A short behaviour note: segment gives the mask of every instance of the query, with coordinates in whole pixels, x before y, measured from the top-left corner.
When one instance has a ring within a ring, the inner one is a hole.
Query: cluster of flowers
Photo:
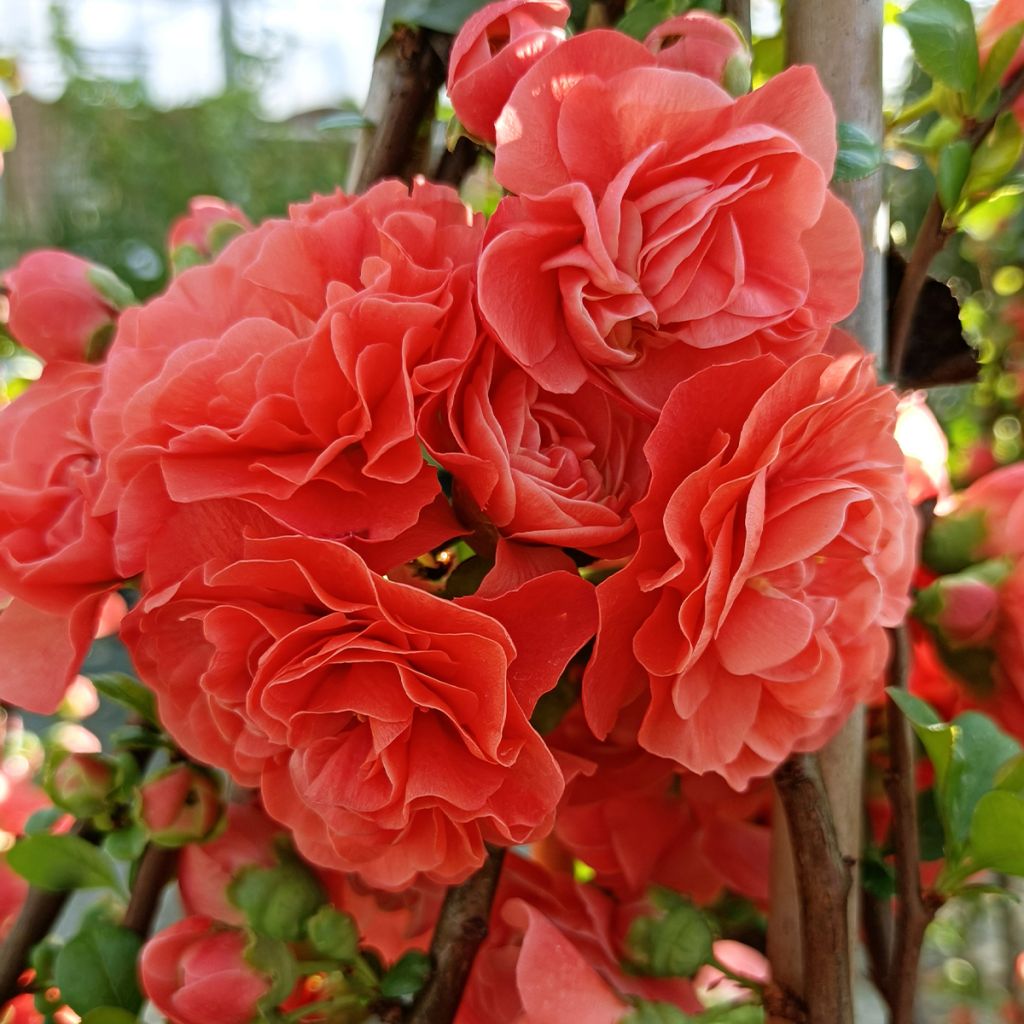
[[[0,618],[0,698],[34,711],[51,712],[78,670],[108,596],[130,582],[140,594],[120,631],[173,739],[192,757],[252,788],[309,862],[389,893],[462,882],[484,861],[487,847],[546,842],[553,858],[584,860],[619,901],[510,857],[489,942],[506,981],[488,993],[486,954],[475,972],[486,1013],[464,1008],[461,1020],[528,1020],[554,949],[573,960],[564,970],[601,1005],[593,1021],[617,1021],[648,982],[622,973],[614,950],[615,916],[653,880],[710,900],[726,885],[763,902],[768,835],[763,778],[793,751],[820,747],[880,685],[888,627],[902,619],[914,563],[916,528],[893,431],[897,401],[850,339],[833,327],[855,306],[862,258],[856,221],[829,189],[836,153],[835,114],[812,68],[791,68],[748,95],[744,43],[727,23],[695,13],[657,28],[644,44],[604,29],[566,38],[564,0],[500,0],[471,18],[453,46],[449,95],[466,130],[495,148],[494,176],[507,193],[487,224],[445,186],[384,181],[363,194],[321,196],[255,228],[223,203],[200,206],[172,237],[179,274],[163,295],[136,307],[109,273],[62,253],[35,253],[7,275],[11,332],[46,363],[40,379],[0,415],[0,585],[11,597]],[[170,1005],[185,942],[228,942],[204,908],[146,955],[147,991],[176,1021],[203,1019]],[[690,1007],[691,990],[657,997]]]

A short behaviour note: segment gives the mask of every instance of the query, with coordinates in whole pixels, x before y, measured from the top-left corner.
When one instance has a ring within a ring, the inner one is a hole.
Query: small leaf
[[[260,973],[270,980],[271,986],[269,990],[260,1000],[260,1005],[267,1017],[293,992],[299,976],[298,965],[287,943],[266,936],[252,933],[245,951],[245,960]]]
[[[137,1024],[137,1015],[121,1008],[105,1006],[89,1011],[82,1019],[81,1024]]]
[[[994,784],[996,788],[1024,796],[1024,754],[1020,754],[1006,761],[996,774]]]
[[[123,673],[109,673],[91,677],[94,685],[101,694],[139,714],[145,721],[158,725],[155,697],[151,691],[135,679]]]
[[[70,835],[39,835],[24,837],[7,854],[8,866],[32,885],[52,891],[63,891],[72,889],[111,888],[121,893],[122,888],[116,868],[109,856],[82,838]]]
[[[316,127],[317,131],[340,130],[357,130],[372,125],[359,111],[340,111],[333,114],[327,115],[317,122]]]
[[[643,41],[653,28],[672,17],[675,11],[673,0],[638,0],[616,24],[618,30],[634,38]]]
[[[978,801],[971,824],[970,835],[970,851],[973,863],[978,869],[985,868],[1011,875],[1024,876],[1024,799],[1005,791],[995,791],[986,794]]]
[[[348,962],[354,960],[359,951],[359,931],[351,915],[329,906],[324,906],[307,921],[307,933],[309,940],[319,953],[337,961]]]
[[[922,743],[936,771],[937,784],[941,789],[951,759],[953,736],[950,725],[942,721],[934,710],[926,702],[898,688],[888,688],[886,692],[909,720]]]
[[[1013,25],[1000,36],[990,51],[978,81],[976,109],[980,109],[999,86],[1005,73],[1024,40],[1024,20]]]
[[[637,1003],[635,1011],[622,1020],[622,1024],[688,1024],[695,1019],[669,1003],[641,1001]]]
[[[863,128],[851,123],[841,121],[837,127],[839,147],[836,160],[833,181],[844,182],[862,179],[876,172],[882,166],[882,148]]]
[[[431,970],[430,958],[425,954],[416,950],[405,953],[384,976],[380,984],[380,993],[387,998],[398,998],[415,995],[424,984]]]
[[[385,0],[381,24],[381,35],[378,42],[378,49],[387,41],[396,25],[409,25],[422,27],[445,33],[455,34],[470,15],[487,4],[490,0]]]
[[[999,118],[974,153],[968,176],[963,188],[964,197],[972,197],[989,193],[1002,183],[1017,164],[1024,146],[1024,139],[1019,122],[1012,111],[1005,111]]]
[[[147,841],[146,829],[136,824],[107,834],[103,842],[103,849],[112,857],[117,860],[129,862],[136,860],[142,853]]]
[[[24,835],[29,836],[44,834],[49,834],[52,828],[66,813],[59,808],[55,807],[47,807],[34,812],[27,821],[23,829]]]
[[[134,1015],[141,1007],[143,999],[136,979],[136,961],[143,942],[134,932],[109,922],[92,922],[67,943],[57,955],[54,967],[54,981],[61,993],[61,997],[76,1013],[83,1015],[100,1008],[120,1008]]]
[[[977,83],[979,71],[978,45],[972,10],[967,0],[917,0],[898,17],[898,22],[908,31],[918,64],[935,80],[960,93],[970,94]]]
[[[632,955],[634,965],[644,973],[657,977],[691,977],[703,965],[711,960],[713,953],[713,934],[703,914],[688,902],[679,899],[661,916],[642,917],[635,919],[629,930],[627,942]]]
[[[293,860],[271,868],[249,867],[240,872],[231,883],[228,889],[229,899],[242,911],[253,930],[270,938],[290,942],[298,941],[304,936],[307,920],[313,916],[325,902],[326,896],[320,883],[302,864]]]
[[[972,154],[971,145],[965,140],[961,139],[944,148],[940,151],[937,173],[938,196],[944,210],[949,211],[955,208],[958,203],[970,169]]]

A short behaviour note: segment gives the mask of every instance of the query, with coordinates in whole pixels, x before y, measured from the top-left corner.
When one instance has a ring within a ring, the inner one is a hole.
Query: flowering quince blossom
[[[634,527],[628,512],[646,489],[648,473],[641,449],[651,427],[593,385],[585,384],[572,396],[548,392],[492,344],[483,348],[448,399],[438,395],[424,408],[419,431],[432,456],[453,475],[458,489],[457,504],[466,496],[504,536],[526,543],[566,546],[603,556],[628,553]]]
[[[411,190],[391,180],[354,199],[339,193],[292,209],[288,220],[272,221],[232,242],[217,261],[181,274],[162,297],[124,316],[107,364],[106,395],[96,413],[96,435],[107,457],[108,482],[99,505],[118,512],[117,552],[126,573],[143,569],[147,544],[175,504],[237,497],[293,529],[321,536],[387,542],[413,527],[440,492],[434,469],[423,460],[414,425],[415,409],[425,395],[447,388],[475,345],[478,330],[470,296],[481,230],[452,189],[420,182]]]
[[[243,784],[259,784],[267,812],[291,830],[301,854],[322,867],[358,871],[368,884],[397,889],[422,874],[438,882],[461,881],[485,859],[484,842],[524,843],[547,832],[565,783],[560,766],[527,719],[539,696],[553,687],[562,668],[595,630],[593,588],[572,573],[551,573],[493,600],[474,597],[451,602],[373,574],[352,550],[333,542],[297,537],[246,540],[236,560],[213,559],[192,571],[177,585],[149,594],[129,616],[125,636],[141,673],[158,695],[162,720],[185,749],[232,772]],[[540,622],[534,611],[541,593],[549,611]]]
[[[119,312],[120,304],[130,301],[131,295],[126,286],[109,270],[66,252],[54,250],[37,250],[24,257],[17,266],[3,275],[9,302],[8,328],[18,341],[46,362],[63,361],[81,362],[99,358],[109,344]]]
[[[488,935],[475,961],[455,1024],[561,1024],[569,1020],[583,1024],[614,1024],[633,1013],[626,996],[669,1003],[688,1013],[701,1009],[690,981],[681,978],[650,978],[623,970],[624,940],[632,919],[651,910],[642,902],[620,907],[594,886],[580,886],[564,875],[553,874],[540,865],[511,854],[506,859],[492,909]]]
[[[168,234],[167,245],[172,262],[177,270],[185,269],[189,266],[212,258],[236,235],[253,227],[244,213],[237,207],[215,196],[195,196],[189,202],[189,213],[174,222]]]
[[[468,132],[491,145],[495,143],[495,124],[515,85],[529,67],[565,39],[565,26],[571,12],[566,0],[499,0],[482,8],[468,19],[455,40],[450,57],[447,90],[457,117]]]
[[[822,349],[832,324],[849,314],[856,302],[862,262],[857,225],[850,211],[827,190],[836,155],[834,111],[812,68],[793,67],[737,101],[706,78],[657,65],[655,55],[618,32],[591,31],[570,39],[534,65],[518,83],[498,123],[495,174],[500,184],[521,195],[503,198],[488,228],[479,276],[479,307],[501,346],[549,391],[574,392],[588,379],[620,393],[639,410],[654,418],[674,384],[701,367],[773,350],[788,360]],[[615,127],[595,138],[594,123]]]
[[[729,22],[703,11],[690,11],[657,25],[644,40],[644,45],[656,56],[659,66],[695,73],[727,88],[730,70],[745,71],[744,77],[749,88],[751,54],[741,34]]]
[[[91,435],[90,417],[100,392],[102,368],[82,363],[57,362],[47,365],[39,380],[0,413],[0,587],[14,599],[0,615],[0,646],[6,652],[0,678],[2,699],[29,710],[48,713],[56,708],[69,684],[73,681],[96,630],[110,591],[120,582],[113,555],[114,515],[95,516],[95,503],[102,480],[102,470]]]
[[[143,990],[154,1005],[173,1024],[248,1024],[257,1017],[257,1003],[270,990],[270,979],[257,971],[244,960],[246,934],[239,930],[223,928],[209,918],[194,916],[184,919],[158,933],[146,943],[141,954],[139,970]]]
[[[904,488],[902,456],[892,435],[897,400],[889,389],[877,387],[869,359],[809,356],[788,367],[771,355],[741,364],[709,368],[675,388],[645,449],[653,476],[648,494],[634,509],[640,539],[638,553],[626,567],[599,586],[600,624],[595,652],[584,677],[584,702],[588,723],[599,737],[607,736],[622,709],[639,698],[647,704],[637,737],[642,747],[698,773],[717,771],[736,789],[769,772],[795,749],[814,748],[839,727],[853,705],[873,694],[888,650],[882,626],[896,624],[904,614],[914,558],[915,520]]]

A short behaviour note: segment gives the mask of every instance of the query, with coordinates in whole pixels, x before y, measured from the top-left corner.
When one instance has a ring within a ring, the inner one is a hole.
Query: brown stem
[[[751,7],[750,0],[725,0],[724,7],[724,13],[738,25],[747,41],[751,40],[752,31],[751,26]]]
[[[881,900],[862,887],[861,894],[861,916],[871,978],[879,992],[886,992],[891,961],[892,937],[892,914],[889,899]]]
[[[892,831],[897,881],[897,900],[892,958],[883,992],[890,1006],[891,1024],[912,1024],[920,956],[926,928],[933,918],[938,905],[936,901],[924,899],[920,886],[920,855],[917,810],[917,796],[912,731],[909,721],[890,699],[886,709],[890,764],[885,783],[893,815]],[[906,626],[892,630],[893,648],[889,672],[889,685],[905,689],[909,662],[909,643]]]
[[[146,846],[140,860],[127,909],[122,924],[145,940],[149,934],[164,887],[172,878],[178,862],[179,850],[161,847],[151,843]]]
[[[379,179],[390,176],[410,178],[420,132],[425,120],[432,114],[438,90],[444,79],[451,36],[399,24],[376,58],[364,115],[371,124],[361,135],[349,174],[349,191],[360,192]]]
[[[816,758],[811,755],[801,754],[792,756],[775,771],[774,782],[786,817],[796,870],[801,920],[804,990],[808,1024],[853,1024],[850,952],[848,937],[847,899],[851,884],[851,865],[841,854],[829,804]]]
[[[452,150],[445,150],[438,164],[436,172],[433,176],[434,181],[451,185],[458,189],[464,178],[475,165],[481,151],[479,146],[466,136],[461,136]]]
[[[937,194],[932,199],[916,239],[893,307],[889,336],[889,357],[888,362],[890,373],[898,382],[901,378],[905,356],[915,311],[933,259],[944,247],[955,228],[944,223],[944,212]],[[996,110],[988,119],[969,125],[963,136],[976,150],[994,126],[998,117],[1010,107],[1024,92],[1024,68],[1020,68],[1009,78],[1003,90]]]
[[[489,848],[487,858],[481,868],[463,883],[448,890],[434,934],[431,946],[433,969],[408,1018],[408,1024],[450,1024],[455,1018],[474,959],[487,934],[488,922],[505,852],[501,849]]]

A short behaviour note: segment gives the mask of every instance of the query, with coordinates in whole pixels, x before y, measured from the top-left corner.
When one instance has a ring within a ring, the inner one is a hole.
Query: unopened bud
[[[118,784],[118,773],[115,763],[105,755],[92,753],[59,752],[48,774],[45,785],[46,792],[57,806],[80,818],[94,817],[105,809]]]
[[[140,787],[137,800],[137,818],[147,830],[152,841],[160,846],[179,847],[194,842],[201,842],[213,835],[221,820],[223,809],[218,784],[208,773],[191,765],[174,765],[151,777]]]

